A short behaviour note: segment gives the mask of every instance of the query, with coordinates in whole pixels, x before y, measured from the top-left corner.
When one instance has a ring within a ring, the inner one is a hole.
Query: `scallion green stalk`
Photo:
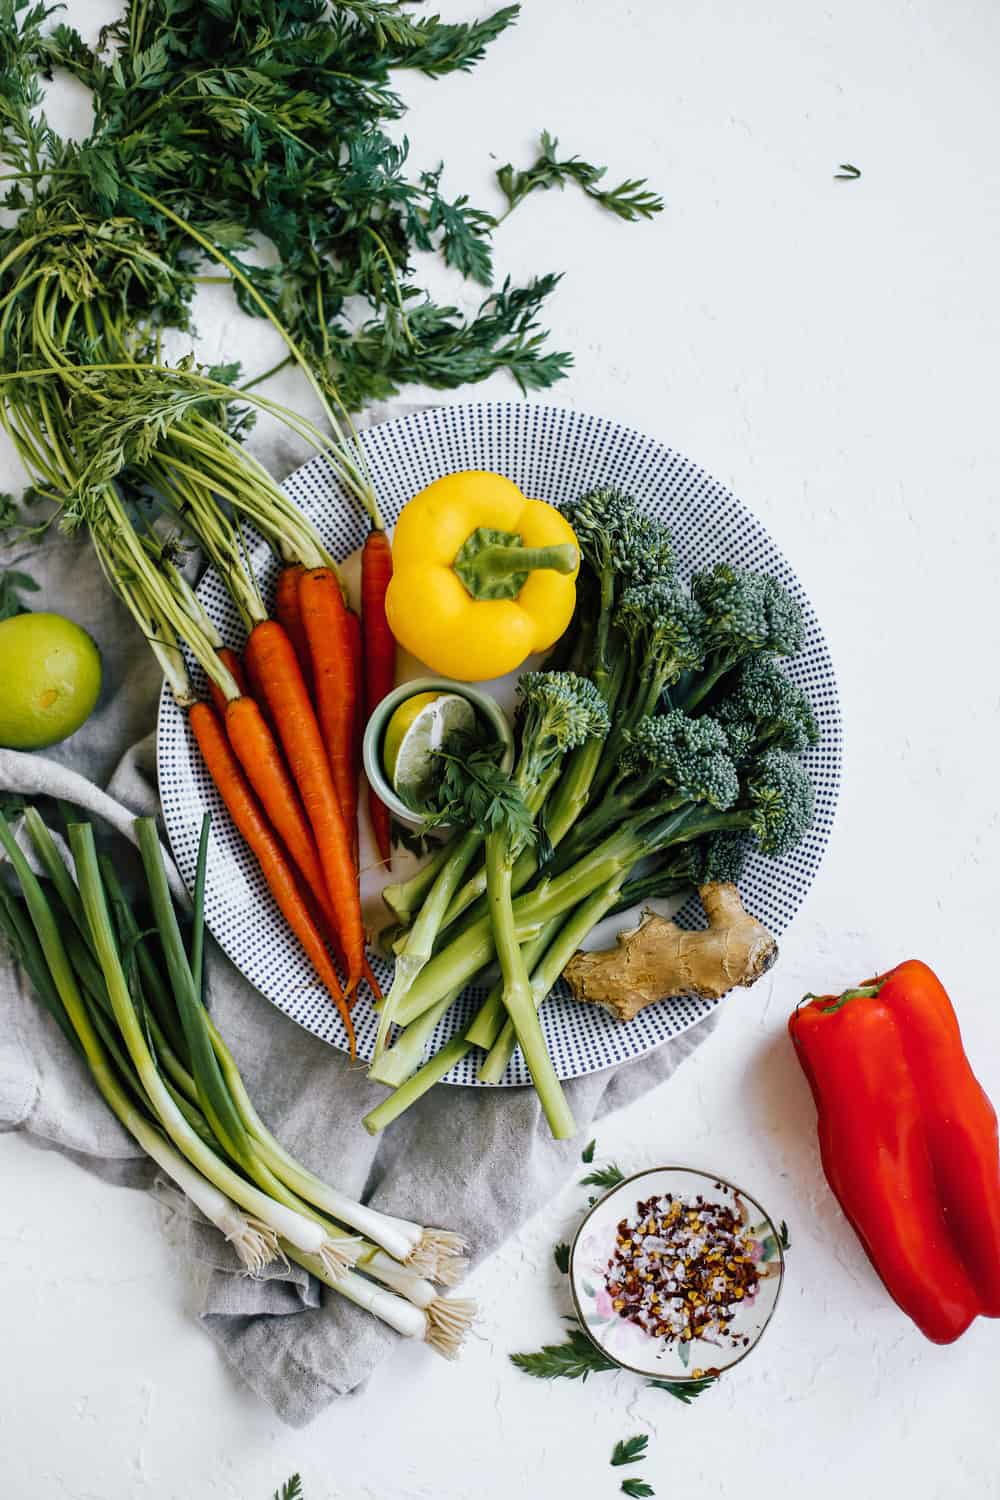
[[[119,1030],[143,1088],[161,1124],[171,1141],[197,1170],[237,1204],[303,1252],[320,1258],[327,1246],[326,1233],[317,1222],[283,1206],[247,1181],[207,1148],[179,1110],[159,1074],[138,1021],[117,952],[98,866],[92,828],[78,823],[70,828],[70,839],[76,867],[79,890]]]
[[[275,1256],[278,1228],[262,1215],[260,1220],[241,1214],[211,1171],[197,1170],[156,1128],[149,1124],[118,1084],[90,1018],[61,938],[58,925],[43,891],[14,840],[4,818],[0,814],[0,840],[14,867],[50,978],[49,991],[55,993],[76,1036],[99,1091],[123,1126],[234,1246],[247,1270],[258,1271]],[[199,1154],[210,1155],[199,1142]],[[129,1003],[133,1026],[138,1028]]]

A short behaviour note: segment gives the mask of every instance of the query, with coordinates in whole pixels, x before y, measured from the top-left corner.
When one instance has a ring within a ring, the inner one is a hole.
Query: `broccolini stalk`
[[[576,1132],[576,1125],[551,1061],[532,1000],[530,982],[517,934],[511,899],[511,866],[506,854],[507,842],[503,834],[494,834],[487,840],[487,888],[493,936],[503,978],[502,1000],[514,1027],[549,1126],[555,1139],[570,1139]]]
[[[620,754],[634,725],[658,710],[665,689],[676,683],[683,673],[696,669],[704,656],[702,610],[685,589],[672,579],[657,579],[650,583],[633,584],[622,592],[614,622],[624,642],[622,655],[629,661],[628,690],[618,702],[612,728],[605,745],[600,768],[593,780],[592,794],[595,799],[616,776]]]
[[[723,812],[709,805],[692,804],[668,813],[656,806],[638,811],[569,869],[547,880],[536,890],[524,893],[513,904],[514,926],[519,941],[526,942],[544,923],[566,912],[619,872],[627,872],[641,860],[676,844],[684,844],[720,833],[750,833],[760,851],[780,856],[796,846],[812,821],[813,795],[808,775],[797,759],[782,750],[768,750],[745,770],[738,805]],[[493,948],[488,920],[478,919],[430,961],[403,1004],[400,1021],[407,1025],[450,988],[469,979],[492,958]]]
[[[382,898],[400,923],[407,925],[411,923],[432,885],[453,851],[451,842],[440,846],[408,880],[390,883],[383,888]]]
[[[399,1006],[433,953],[434,942],[448,907],[470,863],[482,846],[482,834],[477,830],[470,830],[461,835],[450,848],[449,856],[442,865],[396,959],[391,987],[384,998],[373,1051],[373,1062],[377,1062],[385,1049],[391,1028],[398,1015]]]
[[[461,988],[456,988],[446,994],[400,1034],[389,1048],[385,1050],[369,1069],[368,1076],[370,1080],[396,1088],[419,1068],[425,1057],[436,1026],[461,993]]]
[[[438,936],[446,931],[456,919],[486,895],[486,871],[484,866],[468,878],[449,904],[439,929]],[[557,761],[542,776],[534,788],[524,793],[523,800],[533,819],[541,812],[550,793],[560,780],[562,773],[562,765]],[[515,865],[513,887],[515,891],[520,890],[537,870],[538,862],[533,846],[522,850]],[[547,816],[545,822],[545,835],[550,837]]]
[[[734,804],[739,796],[739,780],[726,733],[709,715],[693,719],[677,709],[664,714],[644,717],[626,734],[612,784],[591,812],[577,823],[553,863],[554,873],[565,867],[625,817],[651,800],[665,813],[691,803],[705,802],[722,811]]]
[[[405,1074],[401,1063],[396,1071],[403,1075],[393,1093],[364,1117],[363,1124],[370,1133],[377,1134],[425,1094],[476,1046],[488,1048],[502,1029],[506,1016],[502,1000],[502,980],[496,984],[464,1035],[455,1037],[445,1044],[430,1058],[419,1067],[420,1057],[413,1062],[418,1071]],[[558,920],[547,926],[530,942],[523,947],[525,961],[530,969],[554,936],[559,924]],[[408,1063],[414,1059],[416,1047],[408,1051],[407,1044],[411,1034],[418,1035],[424,1018],[435,1010],[429,1011],[403,1032],[394,1045],[383,1057],[383,1061],[392,1059],[398,1048],[403,1048]],[[483,1034],[480,1027],[478,1040],[473,1041],[473,1031],[486,1014],[492,1018],[485,1040],[479,1039]],[[461,992],[461,986],[444,998],[449,1002]]]
[[[562,927],[538,964],[532,969],[530,981],[532,1002],[537,1012],[560,977],[564,968],[591,930],[615,905],[625,876],[620,873],[609,880],[580,905]],[[514,1052],[518,1039],[514,1025],[508,1019],[479,1070],[479,1082],[486,1084],[499,1084]]]
[[[558,1139],[571,1138],[576,1128],[550,1058],[531,995],[530,980],[517,934],[512,902],[512,867],[519,849],[512,832],[507,828],[489,833],[486,849],[487,895],[496,949],[503,978],[503,1003],[510,1016],[553,1135]],[[522,711],[520,755],[514,778],[523,794],[530,794],[553,764],[566,753],[592,738],[603,738],[608,728],[607,708],[596,686],[588,679],[562,672],[525,673],[518,682]]]

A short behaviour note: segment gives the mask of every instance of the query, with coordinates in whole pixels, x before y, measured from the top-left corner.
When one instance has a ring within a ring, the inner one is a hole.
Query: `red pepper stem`
[[[884,980],[874,984],[847,989],[829,1005],[823,1007],[822,1014],[829,1014],[835,1012],[841,1008],[849,1001],[858,998],[872,998],[877,997],[881,990]],[[821,997],[807,996],[806,999],[817,998]]]

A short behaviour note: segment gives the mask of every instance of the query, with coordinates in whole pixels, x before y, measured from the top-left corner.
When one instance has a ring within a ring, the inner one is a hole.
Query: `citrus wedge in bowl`
[[[476,726],[475,711],[468,699],[457,694],[431,691],[413,694],[396,708],[386,728],[382,750],[384,771],[394,790],[409,806],[418,807],[431,795],[436,780],[435,755],[455,733],[472,733]]]

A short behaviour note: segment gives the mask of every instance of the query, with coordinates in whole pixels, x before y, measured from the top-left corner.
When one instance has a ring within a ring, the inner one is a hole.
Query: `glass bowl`
[[[621,1367],[651,1378],[683,1383],[718,1374],[743,1360],[757,1344],[775,1311],[783,1280],[784,1264],[781,1235],[768,1214],[752,1196],[720,1176],[685,1167],[667,1166],[647,1170],[628,1177],[600,1199],[580,1225],[571,1250],[569,1280],[579,1323],[603,1353]],[[687,1341],[655,1335],[619,1314],[606,1279],[610,1261],[618,1245],[618,1228],[622,1221],[635,1219],[638,1204],[667,1197],[685,1200],[694,1210],[698,1195],[708,1204],[721,1204],[735,1209],[751,1242],[749,1248],[758,1276],[756,1293],[727,1303],[734,1311],[728,1327],[711,1338],[696,1337]]]

